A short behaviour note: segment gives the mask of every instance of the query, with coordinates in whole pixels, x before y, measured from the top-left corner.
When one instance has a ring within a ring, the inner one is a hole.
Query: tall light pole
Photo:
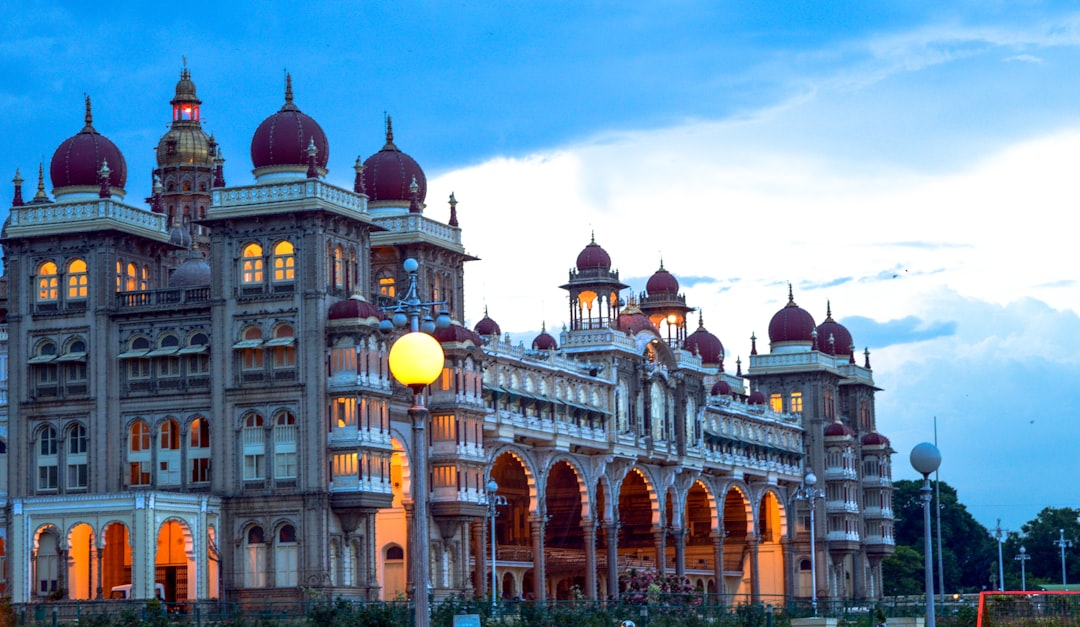
[[[924,515],[924,559],[926,608],[925,627],[935,627],[931,531],[930,514],[930,507],[932,496],[932,490],[929,477],[941,464],[941,453],[932,443],[924,442],[913,447],[910,456],[910,461],[914,469],[922,475],[924,480],[921,493]]]
[[[492,477],[486,485],[488,500],[488,505],[490,521],[491,545],[491,584],[492,606],[493,611],[497,608],[497,595],[496,556],[497,542],[496,535],[495,520],[498,515],[497,507],[502,506],[506,506],[508,503],[507,499],[503,496],[496,494],[499,485]]]
[[[1015,560],[1019,561],[1021,565],[1022,581],[1022,591],[1026,591],[1026,561],[1030,560],[1031,556],[1027,554],[1025,547],[1021,545],[1019,549],[1019,554],[1014,557]]]
[[[998,551],[999,557],[998,561],[999,565],[999,590],[1004,591],[1003,557],[1002,552],[1003,532],[1000,519],[998,519],[995,534],[998,544]]]
[[[815,617],[818,613],[817,600],[816,561],[816,545],[815,512],[817,499],[824,496],[824,492],[820,489],[815,487],[816,477],[812,471],[808,471],[805,476],[803,484],[795,491],[796,499],[806,501],[809,508],[811,567],[811,588],[812,608]]]
[[[386,331],[407,326],[410,330],[392,345],[389,355],[389,368],[394,377],[413,391],[413,403],[408,411],[413,427],[411,473],[414,510],[413,537],[411,541],[410,556],[414,587],[415,627],[428,627],[430,623],[428,592],[430,582],[429,559],[427,464],[428,453],[425,432],[428,413],[424,403],[424,389],[439,377],[445,364],[445,357],[439,342],[429,334],[437,328],[447,328],[450,323],[449,315],[443,308],[434,321],[427,312],[434,306],[445,307],[442,302],[423,302],[417,295],[417,272],[419,265],[415,259],[409,258],[402,264],[409,277],[409,286],[403,298],[389,308],[394,312],[390,319],[380,322],[380,330]],[[424,323],[420,323],[420,315],[424,313]]]
[[[1065,556],[1065,551],[1067,547],[1072,547],[1072,540],[1066,540],[1064,536],[1064,529],[1060,529],[1060,539],[1054,543],[1059,546],[1061,551],[1062,579],[1062,585],[1067,589],[1066,563]]]

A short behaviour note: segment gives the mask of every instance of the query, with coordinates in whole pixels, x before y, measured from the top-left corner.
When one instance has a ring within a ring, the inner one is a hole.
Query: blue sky
[[[1078,506],[1077,457],[1080,362],[1076,246],[1069,220],[1080,196],[1076,165],[1080,150],[1080,12],[1063,3],[668,2],[664,3],[262,2],[110,5],[15,3],[0,48],[0,133],[8,147],[0,171],[20,168],[32,196],[37,163],[82,126],[84,92],[93,98],[95,127],[119,145],[129,163],[128,201],[148,196],[154,147],[169,123],[169,102],[185,56],[203,102],[204,125],[221,142],[229,184],[249,183],[249,138],[260,121],[281,106],[284,70],[292,72],[297,106],[320,122],[330,140],[330,182],[350,186],[353,161],[381,148],[385,112],[393,116],[396,144],[419,161],[429,175],[428,213],[445,220],[447,195],[455,191],[466,247],[478,257],[466,270],[466,323],[475,323],[486,305],[503,328],[527,340],[544,324],[556,332],[568,316],[565,295],[558,287],[593,231],[629,283],[640,289],[662,259],[733,359],[748,356],[752,332],[766,350],[768,318],[785,303],[790,280],[797,301],[820,321],[830,300],[834,317],[848,325],[860,350],[868,346],[879,386],[878,425],[895,446],[894,476],[914,478],[906,457],[914,443],[932,438],[933,416],[938,416],[943,474],[980,522],[1016,530],[1045,506]]]

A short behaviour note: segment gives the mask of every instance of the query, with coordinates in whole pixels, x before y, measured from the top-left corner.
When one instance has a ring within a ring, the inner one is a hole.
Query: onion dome
[[[748,396],[747,403],[751,405],[765,405],[766,399],[764,393],[759,390],[755,390]]]
[[[441,343],[447,344],[452,343],[462,344],[469,343],[479,346],[483,344],[483,340],[479,334],[458,323],[455,323],[444,329],[436,328],[432,335]]]
[[[381,203],[406,206],[412,199],[411,184],[416,181],[416,202],[422,206],[426,197],[426,176],[417,162],[411,156],[401,151],[394,143],[391,117],[387,117],[386,134],[386,142],[382,149],[364,161],[362,170],[363,188],[369,199],[369,204],[377,206]]]
[[[661,294],[678,294],[679,288],[679,282],[673,275],[664,268],[661,260],[660,267],[648,280],[646,286],[646,291],[649,296],[655,296]]]
[[[278,112],[265,119],[255,131],[251,144],[251,156],[256,178],[266,175],[285,173],[292,175],[306,176],[309,162],[308,147],[313,143],[316,149],[315,162],[321,173],[325,175],[329,154],[329,146],[325,133],[314,119],[301,112],[293,102],[291,75],[286,74],[285,103]]]
[[[489,317],[487,308],[485,305],[484,316],[474,327],[474,331],[481,336],[496,337],[501,336],[501,329],[496,321]]]
[[[889,439],[883,435],[880,434],[875,431],[872,431],[863,437],[861,442],[864,447],[889,447],[890,443]]]
[[[341,300],[330,307],[328,314],[328,320],[358,320],[363,324],[375,325],[384,318],[384,314],[378,307],[367,301],[359,293],[354,293],[349,299]]]
[[[196,248],[191,250],[183,263],[173,271],[169,279],[169,288],[205,287],[210,285],[212,275],[210,266],[199,250]]]
[[[174,97],[170,102],[173,109],[172,124],[169,131],[160,139],[156,149],[156,158],[158,167],[174,164],[194,164],[212,166],[215,151],[211,145],[211,140],[201,128],[199,108],[202,102],[196,97],[195,86],[185,66],[177,83]]]
[[[554,337],[546,332],[546,325],[542,325],[542,331],[532,342],[532,349],[537,350],[553,350],[557,349],[557,343]]]
[[[647,331],[659,337],[659,335],[649,318],[640,308],[635,298],[631,296],[630,301],[627,305],[620,313],[618,320],[618,329],[631,336],[643,331]]]
[[[692,353],[699,355],[704,365],[713,365],[722,366],[724,355],[724,348],[719,339],[704,328],[701,315],[699,312],[699,326],[696,331],[686,338],[683,343],[683,348]]]
[[[104,164],[108,163],[108,185],[110,193],[120,198],[124,197],[127,172],[126,162],[122,154],[113,142],[93,128],[92,121],[91,102],[88,95],[85,101],[85,125],[80,132],[61,143],[54,153],[50,164],[50,176],[54,186],[53,193],[57,199],[70,194],[80,194],[97,196],[100,188],[99,172]]]
[[[193,242],[190,232],[185,228],[179,225],[174,221],[169,231],[170,243],[176,246],[186,248],[190,248]]]
[[[728,396],[732,394],[731,386],[724,379],[720,379],[712,386],[710,394],[714,396]],[[762,402],[764,401],[764,397],[762,394]]]
[[[786,306],[776,313],[771,319],[768,330],[771,344],[793,342],[812,344],[813,340],[813,333],[816,327],[813,317],[794,302],[792,289],[789,283],[789,300]]]
[[[853,438],[856,434],[850,427],[843,423],[838,418],[834,422],[825,427],[824,432],[824,436],[827,438]]]
[[[579,271],[587,269],[595,269],[610,270],[611,266],[611,260],[609,254],[595,242],[595,237],[593,232],[590,242],[578,255],[576,261],[576,267]]]
[[[827,317],[823,323],[817,327],[818,342],[818,350],[834,356],[848,355],[852,352],[853,341],[850,332],[842,325],[834,321],[831,315],[831,303],[827,303]]]

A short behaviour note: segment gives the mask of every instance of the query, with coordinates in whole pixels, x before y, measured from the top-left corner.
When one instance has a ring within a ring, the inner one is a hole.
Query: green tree
[[[991,571],[995,572],[997,553],[996,541],[985,527],[976,521],[959,500],[956,490],[942,481],[940,489],[942,560],[946,593],[980,591],[985,586],[989,589]],[[901,545],[913,548],[921,558],[924,544],[923,514],[921,496],[922,480],[899,480],[894,483],[893,505],[896,518],[894,536],[898,549]],[[937,564],[936,529],[932,529],[935,548],[934,563],[935,569]],[[936,525],[936,517],[932,511],[932,525]],[[920,564],[920,578],[923,571]]]
[[[1011,532],[1003,546],[1004,560],[1007,569],[1006,580],[1010,588],[1020,589],[1020,565],[1014,558],[1019,552],[1019,548],[1022,544],[1030,557],[1026,564],[1026,572],[1029,590],[1039,583],[1061,584],[1061,547],[1057,544],[1064,529],[1065,540],[1071,540],[1074,546],[1065,548],[1067,579],[1070,584],[1080,582],[1080,509],[1046,507],[1034,519],[1022,525],[1020,533]]]
[[[882,562],[884,586],[884,592],[885,596],[908,595],[916,595],[924,592],[924,578],[923,557],[921,553],[908,546],[898,545],[895,551]]]

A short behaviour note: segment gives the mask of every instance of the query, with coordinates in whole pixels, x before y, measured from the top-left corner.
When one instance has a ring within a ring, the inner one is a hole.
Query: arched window
[[[181,455],[181,439],[179,423],[174,418],[168,418],[160,424],[158,436],[158,455],[156,467],[157,471],[157,485],[161,486],[168,485],[180,485]]]
[[[345,264],[344,251],[342,245],[336,245],[333,250],[333,285],[335,289],[344,290],[345,284]]]
[[[125,283],[125,291],[136,291],[137,287],[138,269],[135,263],[130,262],[126,264]]]
[[[37,274],[37,286],[38,302],[56,302],[58,299],[58,287],[59,281],[57,264],[51,261],[46,261],[39,266]]]
[[[157,349],[149,353],[147,357],[155,357],[158,376],[167,378],[172,377],[178,377],[180,374],[180,359],[178,355],[179,347],[179,339],[176,335],[170,334],[166,334],[159,341]]]
[[[150,289],[150,269],[148,265],[143,265],[141,269],[140,279],[139,286],[139,290],[144,291]]]
[[[119,358],[127,361],[127,370],[128,378],[132,380],[145,379],[150,378],[150,360],[146,357],[150,350],[150,344],[149,339],[143,336],[138,336],[131,340],[129,346],[129,350],[119,355]]]
[[[394,298],[396,294],[395,279],[392,273],[386,269],[382,269],[378,275],[378,284],[379,294],[388,298]]]
[[[295,333],[293,327],[288,324],[278,324],[273,331],[273,338],[266,342],[266,346],[271,348],[273,357],[273,368],[294,368],[296,364]]]
[[[123,261],[118,259],[116,263],[116,275],[115,279],[116,283],[116,291],[119,292],[123,291],[124,267]]]
[[[39,343],[34,352],[34,356],[26,361],[31,369],[31,380],[35,386],[35,392],[40,396],[55,396],[59,393],[57,388],[58,382],[57,347],[54,342],[47,340]]]
[[[246,551],[244,569],[244,586],[248,588],[262,588],[266,586],[266,549],[264,533],[261,526],[252,526],[247,530],[245,546]]]
[[[289,241],[283,240],[274,245],[273,251],[272,264],[274,282],[292,282],[295,278],[295,262],[294,245]]]
[[[189,475],[192,483],[204,483],[210,481],[210,431],[208,422],[205,418],[197,417],[191,423],[189,430],[189,438],[188,457],[190,471]]]
[[[298,576],[297,561],[297,539],[295,529],[292,525],[286,524],[281,527],[278,532],[277,542],[275,546],[275,587],[292,587],[297,585]]]
[[[47,426],[38,432],[37,460],[38,474],[38,491],[56,491],[58,487],[58,440],[55,428]]]
[[[256,412],[250,412],[244,417],[241,437],[243,452],[243,463],[242,476],[245,481],[255,481],[264,479],[266,475],[265,461],[266,445],[266,435],[263,416]]]
[[[151,434],[149,425],[144,420],[137,420],[129,427],[128,448],[128,464],[129,468],[128,479],[129,485],[137,486],[150,485],[151,481]]]
[[[69,262],[67,270],[67,298],[74,300],[83,299],[87,298],[88,292],[88,280],[87,265],[84,259],[76,258]]]
[[[243,339],[234,346],[234,348],[241,350],[241,368],[248,371],[257,370],[261,370],[264,364],[263,351],[262,330],[256,326],[250,326],[245,329],[242,336]]]
[[[295,417],[293,413],[285,410],[276,413],[273,431],[274,453],[274,479],[294,479],[297,475],[297,430]]]
[[[178,354],[187,356],[187,375],[204,375],[209,373],[209,339],[206,333],[199,332],[191,336],[187,347],[182,348]]]
[[[50,532],[42,532],[37,539],[37,550],[35,556],[35,579],[37,583],[36,593],[43,597],[57,591],[59,586],[59,544],[57,536]]]
[[[242,264],[241,283],[247,285],[255,285],[263,283],[264,262],[262,246],[256,243],[251,243],[243,248],[242,257]]]
[[[86,428],[80,424],[76,424],[69,428],[66,436],[67,444],[67,454],[66,458],[67,472],[66,486],[68,490],[76,490],[88,488],[88,440]]]

